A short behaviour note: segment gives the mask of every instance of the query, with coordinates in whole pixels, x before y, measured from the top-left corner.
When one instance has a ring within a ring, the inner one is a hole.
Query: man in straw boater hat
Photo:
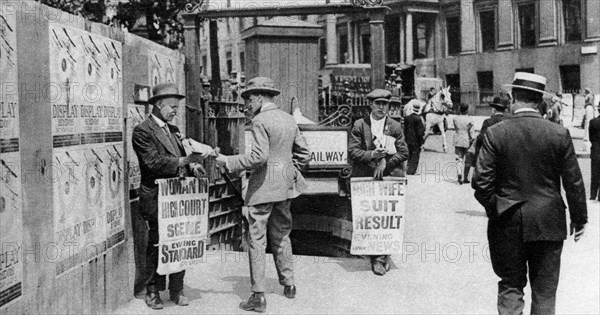
[[[404,118],[404,131],[405,139],[409,153],[407,165],[407,175],[415,175],[419,165],[421,148],[424,143],[425,126],[421,117],[421,102],[413,102],[410,114]]]
[[[512,88],[514,103],[511,107],[514,116],[489,128],[485,133],[472,183],[476,198],[484,207],[488,216],[488,237],[491,261],[494,272],[499,276],[497,305],[499,314],[521,314],[524,307],[523,292],[529,273],[532,295],[531,314],[554,314],[563,242],[567,237],[565,206],[561,196],[561,181],[566,193],[570,217],[570,230],[576,242],[583,236],[587,219],[586,195],[582,177],[571,138],[567,128],[543,119],[537,109],[545,92],[546,78],[532,73],[516,73],[512,84],[505,85]]]
[[[158,218],[158,185],[154,182],[157,179],[191,175],[193,171],[205,172],[200,164],[194,165],[196,169],[192,170],[189,165],[202,162],[209,154],[193,153],[187,156],[180,138],[179,130],[176,126],[169,124],[174,118],[177,113],[180,102],[185,96],[180,94],[177,85],[170,83],[161,83],[153,87],[153,95],[148,102],[154,105],[151,115],[134,129],[132,137],[132,144],[139,160],[141,175],[141,184],[139,192],[140,200],[140,214],[148,223],[148,241],[146,255],[146,268],[144,272],[144,279],[147,279],[146,290],[146,300],[147,306],[153,309],[163,309],[163,304],[158,292],[166,289],[166,276],[157,274],[159,233]],[[178,305],[185,306],[189,304],[189,299],[183,294],[184,271],[169,275],[169,283],[170,299]]]
[[[375,89],[366,96],[371,103],[371,112],[369,116],[357,120],[352,127],[348,147],[349,155],[352,161],[352,177],[372,177],[377,180],[381,180],[383,176],[391,176],[400,177],[405,175],[403,162],[407,160],[408,154],[408,149],[404,139],[403,129],[401,124],[388,116],[389,110],[389,102],[391,98],[391,92],[383,89]],[[389,255],[374,255],[370,257],[373,274],[383,276],[390,268]]]
[[[267,234],[271,245],[280,284],[284,286],[283,294],[290,299],[295,298],[296,290],[293,269],[293,262],[291,242],[289,237],[292,227],[292,217],[290,211],[291,200],[306,191],[307,185],[299,170],[308,164],[311,155],[306,142],[292,116],[279,109],[273,98],[281,93],[275,88],[273,80],[266,77],[257,77],[248,81],[247,87],[241,94],[253,111],[251,150],[244,154],[232,156],[219,155],[216,160],[221,165],[231,172],[252,170],[244,202],[248,208],[247,217],[249,225],[248,235],[251,288],[253,293],[247,301],[240,304],[240,308],[247,311],[266,312],[266,300],[264,294],[268,289],[266,284],[265,273]]]

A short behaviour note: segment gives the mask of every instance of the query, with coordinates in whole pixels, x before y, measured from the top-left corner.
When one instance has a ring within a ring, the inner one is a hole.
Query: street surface
[[[372,275],[368,259],[336,258],[295,256],[295,273],[298,290],[297,298],[290,300],[282,295],[283,287],[278,284],[272,257],[268,256],[267,271],[269,292],[267,292],[267,313],[280,314],[297,314],[301,313],[320,314],[330,313],[343,314],[496,314],[497,278],[493,272],[489,258],[486,235],[487,220],[484,210],[473,197],[473,191],[468,184],[459,185],[456,181],[453,148],[449,147],[448,153],[442,153],[439,135],[428,138],[420,163],[429,171],[421,171],[421,175],[408,177],[407,210],[404,254],[392,256],[392,269],[383,277]],[[206,262],[187,272],[185,292],[191,301],[191,306],[179,307],[168,301],[168,292],[162,292],[165,308],[159,311],[149,310],[142,299],[134,299],[115,313],[120,314],[199,314],[230,313],[249,314],[238,308],[238,304],[247,299],[250,293],[250,284],[247,254],[235,252],[215,252],[208,255]],[[557,314],[600,314],[600,267],[599,202],[588,201],[589,222],[584,238],[575,244],[571,237],[565,241],[557,301]],[[579,159],[589,199],[590,159]],[[529,314],[530,302],[529,285],[525,290],[525,314]],[[451,132],[447,137],[450,144],[452,137]]]

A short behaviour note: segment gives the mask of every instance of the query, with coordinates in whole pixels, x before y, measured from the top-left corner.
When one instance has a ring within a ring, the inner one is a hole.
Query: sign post
[[[199,178],[188,177],[182,178],[156,179],[159,191],[158,195],[159,253],[157,273],[162,275],[178,272],[187,269],[187,267],[201,262],[204,255],[205,244],[208,237],[208,178]]]
[[[401,253],[405,226],[405,197],[406,179],[397,177],[382,178],[384,180],[374,180],[370,177],[367,178],[352,178],[351,182],[353,231],[352,235],[351,254],[356,255],[388,255]]]

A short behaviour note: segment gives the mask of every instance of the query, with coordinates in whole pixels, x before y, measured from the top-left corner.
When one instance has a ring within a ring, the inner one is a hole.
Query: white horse
[[[424,139],[426,140],[431,132],[431,128],[437,125],[440,130],[442,136],[443,146],[443,151],[446,152],[447,148],[446,135],[444,125],[444,120],[446,117],[446,110],[450,107],[452,107],[451,94],[449,91],[450,86],[443,88],[432,97],[427,103],[423,111],[425,115],[426,126]]]

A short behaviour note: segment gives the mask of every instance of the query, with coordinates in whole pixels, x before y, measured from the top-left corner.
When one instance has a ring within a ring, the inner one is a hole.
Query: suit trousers
[[[418,169],[421,150],[421,147],[419,146],[412,145],[408,145],[409,155],[407,163],[407,175],[414,175]]]
[[[163,291],[166,287],[166,275],[159,275],[156,271],[158,264],[158,256],[159,250],[157,246],[159,240],[158,221],[147,221],[149,225],[148,238],[148,242],[146,254],[146,266],[145,275],[148,280],[146,288],[147,288],[147,292],[154,291]],[[182,272],[174,273],[169,275],[169,290],[175,292],[183,290],[183,287],[185,271],[180,271]]]
[[[591,161],[591,186],[590,199],[595,199],[600,201],[600,157],[598,158],[593,158],[592,156]]]
[[[491,219],[488,228],[488,236],[490,253],[493,270],[501,279],[498,283],[498,295],[497,306],[499,314],[522,314],[524,307],[523,290],[527,283],[528,270],[532,294],[531,315],[541,314],[548,315],[555,314],[556,293],[559,279],[560,263],[563,241],[541,241],[523,242],[522,237],[523,233],[519,222],[502,222],[503,219]]]
[[[251,284],[253,292],[265,292],[266,288],[265,283],[265,274],[267,235],[270,243],[280,284],[286,286],[294,285],[292,245],[289,236],[292,229],[292,218],[290,210],[291,198],[280,202],[267,203],[250,206],[248,208],[248,216],[249,230],[247,235],[248,239],[248,245]]]

